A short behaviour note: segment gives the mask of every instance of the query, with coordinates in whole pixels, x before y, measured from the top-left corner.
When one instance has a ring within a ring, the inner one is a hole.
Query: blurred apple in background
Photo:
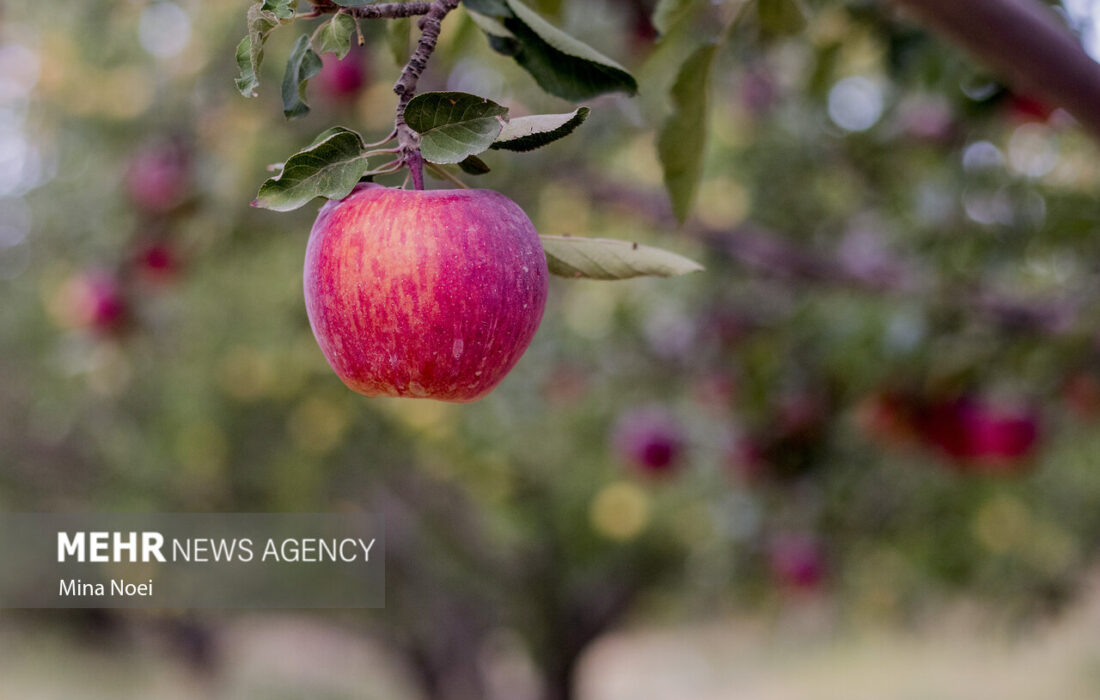
[[[304,275],[306,308],[314,334],[329,364],[349,388],[368,396],[395,396],[469,402],[487,395],[517,363],[535,335],[543,314],[548,290],[548,273],[545,255],[532,222],[512,200],[489,190],[403,190],[362,183],[344,200],[327,202],[316,219],[307,247]]]
[[[125,323],[128,313],[128,306],[118,277],[104,270],[88,270],[73,275],[62,285],[51,302],[51,312],[62,325],[73,328],[81,328],[103,333],[109,333],[119,330]]]
[[[314,80],[323,96],[332,101],[347,101],[354,100],[361,89],[368,83],[369,77],[365,51],[354,48],[342,59],[338,59],[335,54],[327,53],[322,55],[322,70]]]
[[[190,194],[192,173],[191,155],[188,148],[178,141],[171,141],[148,145],[136,153],[130,161],[125,180],[129,197],[136,207],[150,214],[164,214],[182,204]]]
[[[180,268],[180,261],[176,250],[169,242],[153,240],[144,242],[138,245],[133,258],[133,264],[138,274],[143,280],[154,283],[164,283],[169,282],[175,278]]]
[[[1026,460],[1034,454],[1039,442],[1039,417],[1033,409],[996,405],[984,399],[964,395],[960,397],[934,402],[923,407],[917,416],[916,426],[922,440],[929,446],[955,461],[961,470],[992,472],[1014,470],[1026,464]]]
[[[668,474],[681,466],[686,445],[685,435],[678,421],[666,410],[657,406],[649,406],[629,411],[620,416],[615,425],[612,436],[612,446],[620,458],[643,473],[650,475]]]

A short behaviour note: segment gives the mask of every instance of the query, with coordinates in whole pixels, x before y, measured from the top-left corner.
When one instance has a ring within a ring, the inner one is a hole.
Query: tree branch
[[[428,2],[416,2],[404,3],[396,2],[394,3],[385,3],[353,8],[348,8],[350,13],[355,17],[361,19],[396,18],[403,18],[427,14],[430,10],[432,3]]]
[[[995,70],[1019,92],[1035,96],[1065,109],[1096,137],[1100,140],[1100,65],[1085,52],[1078,40],[1052,10],[1033,0],[893,0],[894,4],[926,26],[946,36]]]
[[[1018,298],[993,289],[976,286],[961,287],[946,284],[917,261],[894,257],[880,261],[868,268],[852,265],[840,257],[808,250],[778,233],[753,225],[742,225],[730,230],[710,228],[690,221],[681,229],[761,278],[800,282],[910,298],[934,298],[948,300],[953,306],[987,320],[1006,331],[1031,333],[1042,336],[1056,336],[1073,332],[1082,323],[1082,301],[1077,295],[1043,299]],[[678,224],[663,194],[620,185],[598,177],[570,172],[570,179],[580,177],[589,191],[600,201],[674,231]]]
[[[332,2],[321,0],[323,1],[313,3],[313,11],[298,16],[299,20],[342,11],[357,19],[382,19],[403,18],[427,14],[432,7],[432,2],[396,2],[382,3],[359,7],[342,7]]]
[[[415,189],[420,190],[424,189],[423,176],[423,160],[419,148],[419,135],[406,125],[404,114],[406,107],[416,92],[417,84],[436,46],[440,34],[442,21],[448,13],[457,8],[461,0],[434,0],[425,16],[419,22],[421,33],[416,49],[403,70],[393,89],[399,99],[396,114],[395,124],[398,134],[398,142],[403,154],[403,159],[410,171]]]

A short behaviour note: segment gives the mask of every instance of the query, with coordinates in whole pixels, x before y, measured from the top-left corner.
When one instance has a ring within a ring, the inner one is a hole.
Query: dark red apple
[[[632,410],[620,416],[613,431],[612,442],[615,451],[627,462],[647,474],[666,474],[676,469],[681,463],[686,442],[681,426],[671,414],[659,407],[651,406]]]
[[[190,191],[191,179],[191,159],[187,148],[176,141],[148,146],[137,153],[130,162],[126,175],[126,187],[131,199],[138,208],[158,215],[169,211],[183,203]]]
[[[536,333],[544,310],[548,288],[547,261],[534,227],[522,210],[504,195],[488,190],[409,191],[361,183],[346,199],[326,203],[315,221],[307,247],[304,272],[305,305],[316,338],[329,364],[348,387],[364,395],[428,398],[457,402],[471,402],[488,394],[516,364]]]
[[[769,543],[767,552],[769,565],[773,576],[784,587],[803,590],[813,589],[819,586],[825,576],[825,558],[821,547],[817,540],[809,535],[794,533],[786,533],[773,538]]]
[[[368,76],[363,51],[352,50],[342,59],[338,59],[336,55],[327,53],[322,56],[322,70],[315,80],[324,96],[335,101],[345,101],[354,99],[368,81]]]
[[[916,423],[919,434],[925,443],[954,460],[963,469],[974,471],[1003,471],[1020,464],[1035,452],[1039,438],[1039,420],[1034,411],[1024,408],[1002,407],[971,396],[963,396],[929,404],[921,410]]]

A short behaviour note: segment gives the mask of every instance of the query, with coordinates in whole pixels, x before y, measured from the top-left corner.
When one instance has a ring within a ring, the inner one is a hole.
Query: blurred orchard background
[[[3,611],[0,615],[0,698],[511,698],[1094,698],[1100,695],[1100,590],[1090,584],[1100,552],[1100,236],[1100,173],[1096,143],[1064,112],[1011,89],[969,57],[879,2],[812,0],[804,27],[764,13],[745,22],[720,53],[712,81],[705,174],[692,217],[680,228],[671,215],[655,150],[655,127],[683,52],[673,39],[657,41],[647,0],[533,1],[543,15],[629,67],[639,77],[640,96],[595,99],[591,118],[570,138],[530,154],[485,156],[493,171],[471,184],[499,190],[523,206],[541,233],[621,238],[659,245],[704,262],[706,272],[670,280],[553,281],[547,313],[532,347],[497,392],[472,405],[364,398],[348,391],[328,368],[311,334],[302,303],[301,261],[316,205],[283,215],[248,207],[270,165],[335,123],[382,136],[392,127],[397,64],[381,23],[363,22],[366,44],[310,81],[311,114],[290,124],[281,119],[277,84],[294,31],[273,33],[259,99],[245,101],[232,86],[246,2],[89,0],[77,3],[6,3],[0,22],[0,507],[8,510],[273,511],[375,510],[387,518],[387,608],[373,611]],[[481,93],[521,114],[570,110],[501,57],[461,10],[452,14],[421,87]],[[1095,40],[1088,1],[1057,8],[1087,43]]]

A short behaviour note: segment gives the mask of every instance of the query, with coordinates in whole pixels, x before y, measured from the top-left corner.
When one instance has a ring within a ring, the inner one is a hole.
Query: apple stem
[[[414,189],[419,190],[424,190],[424,184],[423,168],[424,162],[422,156],[418,148],[411,151],[406,154],[406,161],[413,181]]]
[[[415,189],[424,190],[423,172],[424,162],[419,149],[419,135],[406,124],[404,115],[407,105],[416,93],[417,84],[437,44],[443,20],[447,14],[458,7],[460,0],[434,0],[418,23],[421,32],[416,49],[403,69],[393,89],[399,99],[396,112],[395,127],[404,162],[409,168]]]

